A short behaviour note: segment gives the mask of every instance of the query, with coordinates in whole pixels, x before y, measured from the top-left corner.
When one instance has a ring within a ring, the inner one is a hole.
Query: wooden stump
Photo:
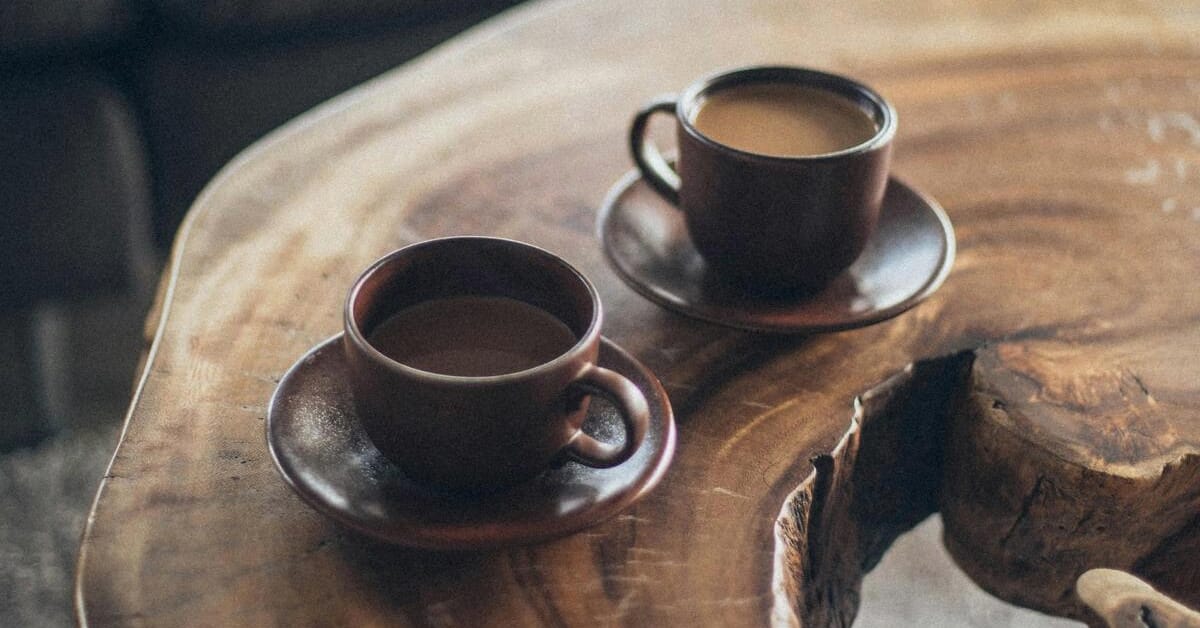
[[[1051,613],[1083,618],[1082,605],[1074,593],[1075,580],[1089,568],[1104,567],[1134,572],[1153,581],[1160,589],[1193,606],[1200,606],[1200,554],[1184,550],[1200,541],[1200,459],[1191,418],[1170,400],[1171,392],[1160,390],[1161,402],[1135,371],[1117,361],[1105,363],[1055,341],[1021,345],[1001,344],[981,351],[969,395],[948,433],[941,511],[946,525],[945,543],[956,560],[980,585],[1003,599]]]
[[[1036,433],[1059,415],[1045,409],[1045,382],[1019,373],[1003,357],[1013,352],[1012,345],[998,345],[912,365],[902,373],[869,390],[856,404],[850,428],[830,454],[814,457],[814,473],[789,497],[776,524],[775,617],[805,625],[849,625],[857,611],[860,582],[895,538],[935,511],[942,512],[945,542],[956,562],[979,584],[1002,599],[1046,612],[1096,622],[1097,618],[1075,592],[1075,581],[1086,571],[1101,566],[1138,573],[1184,603],[1200,607],[1200,588],[1195,550],[1200,509],[1200,457],[1188,447],[1158,468],[1141,463],[1142,475],[1135,475],[1127,460],[1145,461],[1144,454],[1131,454],[1124,442],[1106,457],[1068,458],[1066,448],[1052,450]],[[1153,398],[1131,376],[1099,379],[1087,392],[1135,401]],[[1133,388],[1123,394],[1095,387],[1129,381]],[[1110,420],[1130,420],[1123,412]]]

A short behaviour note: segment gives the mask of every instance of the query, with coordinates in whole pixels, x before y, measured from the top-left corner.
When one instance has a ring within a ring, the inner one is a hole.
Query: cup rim
[[[436,383],[472,386],[486,386],[525,380],[556,369],[575,360],[598,340],[603,314],[599,295],[592,283],[575,267],[559,256],[543,248],[514,239],[486,236],[448,236],[420,241],[404,246],[377,259],[358,276],[348,293],[343,306],[343,325],[345,334],[359,351],[376,363],[410,377]],[[571,347],[551,360],[530,368],[496,375],[480,376],[453,375],[428,371],[407,365],[384,354],[367,340],[353,314],[353,307],[368,279],[384,268],[422,248],[443,246],[449,242],[471,241],[497,243],[512,249],[524,249],[569,271],[587,291],[591,305],[591,317],[586,330]]]
[[[885,98],[869,86],[846,76],[798,66],[776,65],[758,65],[722,70],[708,75],[690,84],[676,101],[676,118],[689,135],[711,148],[732,153],[744,159],[775,163],[822,162],[868,152],[887,145],[895,136],[897,125],[897,112]],[[812,87],[829,90],[849,99],[868,101],[875,108],[879,125],[874,135],[865,141],[833,152],[810,155],[771,155],[743,150],[718,141],[706,135],[694,126],[688,114],[697,103],[702,95],[719,87],[731,84],[759,82],[772,79],[782,79]]]

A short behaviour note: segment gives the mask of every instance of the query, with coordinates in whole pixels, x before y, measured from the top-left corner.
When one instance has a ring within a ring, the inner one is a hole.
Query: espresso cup
[[[648,104],[635,115],[629,134],[633,160],[648,184],[660,195],[682,211],[692,242],[704,261],[719,275],[758,289],[818,289],[844,270],[861,254],[876,225],[887,182],[891,147],[898,119],[892,106],[874,90],[849,78],[803,68],[766,66],[727,71],[695,82],[677,97],[662,97]],[[645,136],[648,120],[657,112],[674,114],[679,155],[673,167]]]
[[[372,264],[354,284],[345,303],[343,343],[356,410],[369,439],[412,480],[432,485],[475,492],[493,490],[527,481],[558,461],[569,460],[600,468],[616,466],[633,455],[643,441],[649,417],[648,405],[641,391],[625,377],[597,365],[603,309],[595,289],[583,275],[561,258],[534,246],[510,240],[484,237],[452,237],[421,242],[395,251]],[[621,413],[625,435],[621,446],[602,442],[581,431],[591,394],[609,399]]]

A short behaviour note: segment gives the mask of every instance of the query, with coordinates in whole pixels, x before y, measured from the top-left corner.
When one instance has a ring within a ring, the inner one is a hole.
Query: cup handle
[[[634,117],[629,136],[630,148],[634,162],[648,184],[660,195],[674,206],[678,206],[681,180],[678,174],[668,163],[656,146],[646,140],[645,133],[648,121],[656,113],[674,113],[676,106],[675,96],[664,96],[656,99],[642,107]]]
[[[616,466],[629,459],[639,448],[645,437],[649,420],[650,410],[644,395],[631,381],[616,372],[591,364],[572,384],[589,394],[605,397],[616,406],[622,418],[625,432],[625,443],[620,447],[597,440],[580,429],[564,449],[568,458],[589,467],[608,468]]]

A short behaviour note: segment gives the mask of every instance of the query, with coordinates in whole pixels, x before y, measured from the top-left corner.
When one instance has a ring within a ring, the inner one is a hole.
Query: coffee
[[[391,359],[414,368],[438,374],[475,377],[500,375],[522,371],[546,363],[567,352],[577,341],[576,335],[560,320],[544,310],[513,298],[486,296],[456,296],[430,300],[407,307],[387,318],[368,334],[369,343]]]
[[[872,117],[848,99],[827,90],[785,82],[775,83],[764,82],[729,86],[707,94],[692,117],[692,124],[704,135],[724,145],[751,153],[783,157],[811,156],[832,153],[859,145],[873,137],[878,129]]]

